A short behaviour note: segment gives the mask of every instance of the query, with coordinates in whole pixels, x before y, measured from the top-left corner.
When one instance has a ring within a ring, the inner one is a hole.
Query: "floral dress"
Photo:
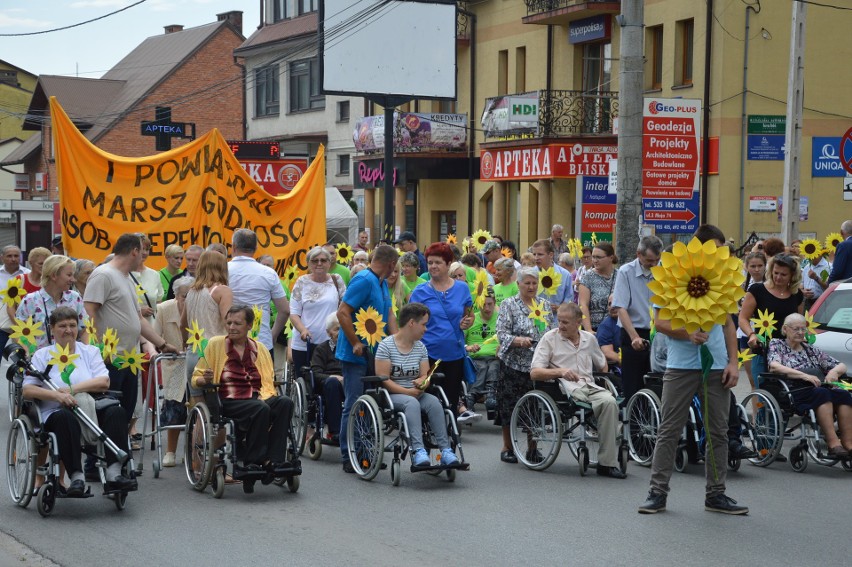
[[[775,362],[790,368],[808,373],[817,368],[825,375],[838,365],[839,361],[826,353],[815,347],[806,343],[801,344],[801,350],[793,350],[785,339],[772,339],[769,344],[768,363]],[[783,379],[790,389],[796,413],[801,414],[829,402],[839,404],[852,406],[852,395],[848,391],[822,386],[816,387],[801,380],[793,379]]]

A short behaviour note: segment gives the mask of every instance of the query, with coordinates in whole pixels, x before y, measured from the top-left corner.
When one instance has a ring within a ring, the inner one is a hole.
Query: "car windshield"
[[[852,331],[852,289],[836,289],[826,297],[822,304],[814,315],[814,321],[819,323],[821,329],[830,330],[839,330]]]

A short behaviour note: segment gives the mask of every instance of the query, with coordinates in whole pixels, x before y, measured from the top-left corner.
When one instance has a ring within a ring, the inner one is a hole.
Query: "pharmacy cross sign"
[[[156,119],[153,121],[145,121],[141,122],[141,135],[146,136],[156,136],[156,150],[159,151],[171,150],[171,137],[195,139],[195,123],[179,123],[171,121],[171,107],[156,107],[155,115]]]

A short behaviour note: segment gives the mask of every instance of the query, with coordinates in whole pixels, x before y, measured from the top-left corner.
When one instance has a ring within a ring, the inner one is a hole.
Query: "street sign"
[[[747,135],[747,160],[767,160],[784,161],[784,156],[785,136],[781,135]]]
[[[785,134],[786,124],[786,115],[749,115],[748,119],[747,134],[760,134],[781,135]]]
[[[843,201],[852,201],[852,176],[848,175],[844,178],[843,191]]]
[[[846,132],[841,139],[839,150],[840,150],[840,156],[841,163],[845,171],[852,175],[852,128],[846,131]]]

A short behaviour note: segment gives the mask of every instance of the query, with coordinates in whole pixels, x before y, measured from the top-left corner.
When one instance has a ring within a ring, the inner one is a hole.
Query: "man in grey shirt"
[[[644,375],[650,370],[650,355],[648,339],[650,334],[650,302],[651,292],[648,288],[648,284],[653,278],[650,269],[658,264],[663,248],[663,242],[656,236],[646,236],[641,239],[637,248],[637,257],[619,268],[617,272],[613,295],[612,307],[617,309],[622,338],[622,380],[624,397],[628,398],[641,389]]]

